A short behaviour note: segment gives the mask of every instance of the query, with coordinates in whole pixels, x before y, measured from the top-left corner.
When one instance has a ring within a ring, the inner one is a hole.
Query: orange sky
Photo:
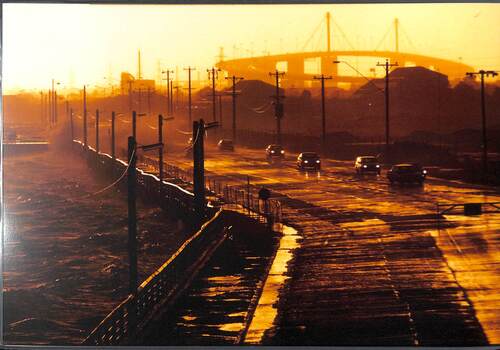
[[[500,69],[500,4],[395,4],[275,5],[169,5],[3,4],[3,90],[7,92],[17,89],[48,89],[52,78],[61,82],[61,86],[105,85],[109,71],[117,84],[120,72],[126,70],[135,75],[137,71],[137,50],[141,48],[144,77],[156,79],[158,59],[163,69],[179,67],[180,79],[185,79],[182,67],[197,66],[201,79],[206,79],[205,69],[213,64],[222,46],[227,57],[257,55],[301,50],[328,10],[347,38],[347,42],[336,26],[332,26],[334,49],[349,49],[351,45],[357,49],[375,49],[397,16],[401,25],[399,50],[462,61],[479,69]],[[305,50],[326,49],[325,25],[311,39]],[[380,45],[379,50],[394,48],[394,35],[391,31]]]

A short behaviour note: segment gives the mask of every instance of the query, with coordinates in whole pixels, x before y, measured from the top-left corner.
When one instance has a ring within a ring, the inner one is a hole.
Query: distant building
[[[135,79],[130,73],[126,72],[122,72],[120,82],[121,91],[122,95],[129,94],[130,91],[134,92],[141,91],[155,91],[155,81],[147,79]]]

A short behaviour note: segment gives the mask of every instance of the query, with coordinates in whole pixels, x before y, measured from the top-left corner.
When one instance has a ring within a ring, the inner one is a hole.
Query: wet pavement
[[[176,304],[160,322],[162,327],[153,335],[149,335],[143,345],[167,345],[171,346],[194,345],[233,345],[239,343],[242,338],[249,316],[257,301],[259,287],[266,276],[267,271],[274,254],[278,238],[269,231],[254,227],[248,230],[238,229],[232,230],[229,238],[219,247],[206,266],[195,279],[188,291]]]
[[[471,345],[496,344],[500,343],[500,320],[495,314],[500,307],[500,297],[498,293],[500,257],[499,251],[500,215],[484,214],[479,216],[447,215],[437,224],[436,203],[500,202],[498,189],[437,179],[428,179],[424,186],[389,186],[383,170],[382,176],[355,176],[352,163],[324,160],[321,173],[304,173],[296,170],[291,156],[281,164],[271,165],[265,161],[264,152],[238,148],[236,153],[221,153],[208,146],[206,163],[207,173],[213,172],[224,176],[227,184],[243,183],[249,175],[253,185],[269,187],[276,198],[282,200],[284,220],[302,234],[301,246],[294,257],[291,278],[282,292],[276,324],[267,331],[264,343],[271,344],[378,345]],[[189,168],[189,159],[166,156],[167,161]]]

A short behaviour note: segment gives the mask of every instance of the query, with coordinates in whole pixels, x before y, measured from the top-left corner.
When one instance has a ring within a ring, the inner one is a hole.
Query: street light
[[[54,78],[52,78],[52,86],[50,100],[51,98],[51,108],[50,125],[54,125],[57,121],[57,95],[56,90],[54,84],[59,85],[60,83],[61,82],[56,82]]]

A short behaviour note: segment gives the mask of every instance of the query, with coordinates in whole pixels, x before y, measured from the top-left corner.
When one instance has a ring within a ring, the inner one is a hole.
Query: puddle
[[[287,278],[286,274],[288,270],[288,264],[293,256],[293,250],[299,246],[298,241],[300,237],[295,229],[288,226],[282,225],[283,236],[280,240],[279,246],[274,259],[269,273],[264,285],[263,290],[248,329],[243,344],[260,344],[265,333],[269,329],[273,326],[277,313],[277,304],[280,290],[283,286]]]

